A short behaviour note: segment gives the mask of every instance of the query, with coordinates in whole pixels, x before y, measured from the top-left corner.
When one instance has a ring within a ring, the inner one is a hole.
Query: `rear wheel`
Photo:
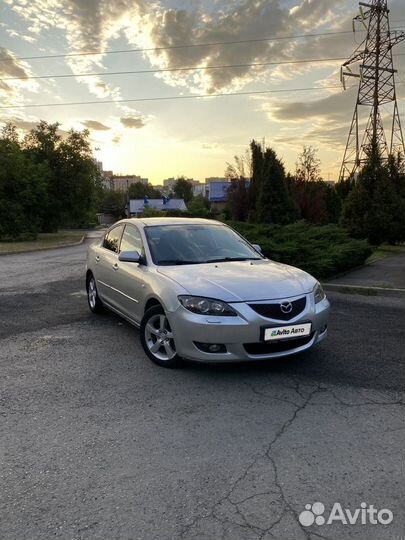
[[[147,310],[142,320],[140,329],[141,341],[143,348],[148,357],[155,363],[161,366],[169,368],[179,367],[182,362],[181,358],[177,355],[173,334],[169,322],[165,313],[161,306],[154,306]]]
[[[95,278],[91,273],[87,280],[87,295],[88,303],[90,310],[94,313],[99,313],[103,310],[103,306],[98,294]]]

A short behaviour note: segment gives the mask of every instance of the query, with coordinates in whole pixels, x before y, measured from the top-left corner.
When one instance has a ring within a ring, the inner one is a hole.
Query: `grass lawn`
[[[367,260],[365,264],[370,264],[378,261],[387,257],[388,256],[393,255],[399,253],[405,253],[405,245],[389,245],[383,244],[377,248],[370,256]]]
[[[61,231],[56,233],[43,233],[38,235],[37,239],[32,241],[10,242],[0,242],[0,254],[19,253],[42,250],[49,248],[62,247],[80,241],[84,233],[79,231],[69,232],[65,232]]]

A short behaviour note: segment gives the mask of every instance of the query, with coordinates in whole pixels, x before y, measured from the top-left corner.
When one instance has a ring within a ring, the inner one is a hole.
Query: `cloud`
[[[120,120],[121,124],[126,128],[132,128],[139,129],[145,126],[145,122],[143,118],[140,116],[136,116],[138,117],[121,117]]]
[[[21,39],[29,43],[33,43],[37,40],[36,39],[35,37],[24,34],[22,34],[18,32],[13,29],[9,28],[6,27],[6,32],[10,37],[15,38]]]
[[[31,3],[24,0],[12,0],[12,9],[22,18],[29,22],[28,31],[34,35],[38,35],[45,31],[57,29],[65,32],[69,52],[97,51],[106,49],[110,39],[114,38],[129,24],[134,24],[144,11],[144,0],[115,0],[111,2],[107,0],[67,0],[63,3],[58,0],[37,0]],[[77,77],[78,82],[85,84],[92,93],[101,99],[109,95],[114,99],[120,99],[120,89],[104,82],[100,77],[86,78]],[[94,56],[87,56],[71,57],[66,59],[66,64],[75,72],[93,71],[102,67],[103,54]]]
[[[33,129],[38,125],[39,121],[39,120],[35,121],[27,120],[21,118],[9,117],[3,117],[5,118],[0,118],[0,123],[7,124],[5,123],[10,123],[14,125],[18,129],[24,131],[29,131]]]
[[[95,120],[86,120],[88,121],[81,122],[85,127],[91,130],[100,131],[106,131],[112,129],[108,126],[107,126],[100,122]]]
[[[347,0],[336,0],[332,3],[324,0],[302,0],[293,10],[288,10],[277,0],[240,0],[236,2],[223,2],[223,9],[208,15],[200,10],[163,9],[157,10],[149,25],[149,34],[155,47],[175,47],[170,49],[147,53],[151,63],[163,68],[172,68],[197,65],[208,67],[226,65],[284,61],[291,59],[308,58],[307,54],[316,54],[313,58],[326,56],[323,43],[330,39],[292,40],[277,39],[290,34],[303,34],[318,26],[327,24],[337,16],[347,4]],[[269,75],[275,72],[275,77],[282,72],[276,68],[246,66],[190,72],[179,72],[157,75],[172,86],[186,86],[197,91],[205,90],[209,93],[225,90],[233,90],[241,88],[251,82],[265,82]],[[255,41],[229,45],[213,45],[201,47],[178,47],[185,44],[252,40],[269,37],[269,41]],[[347,38],[340,35],[325,49],[335,54],[345,46],[347,51]],[[295,65],[293,71],[296,77],[299,73]],[[308,66],[301,66],[301,72],[308,70]],[[350,30],[351,23],[345,28]],[[312,42],[307,51],[307,45]]]
[[[323,97],[320,99],[308,101],[295,101],[273,102],[270,106],[269,114],[272,119],[283,122],[301,122],[306,120],[321,119],[325,118],[335,123],[349,120],[350,112],[354,108],[355,102],[355,89],[351,90],[343,91]]]
[[[167,8],[166,2],[155,0],[68,0],[62,4],[57,0],[38,0],[29,4],[24,0],[14,0],[13,9],[30,21],[32,33],[54,26],[64,30],[70,50],[74,52],[106,49],[110,40],[124,34],[132,45],[160,49],[145,51],[144,55],[154,67],[171,68],[194,66],[212,67],[220,65],[241,64],[285,60],[312,52],[324,55],[322,47],[323,39],[311,40],[311,44],[286,40],[243,43],[229,45],[185,46],[200,43],[211,43],[255,39],[263,37],[276,38],[295,33],[304,33],[317,26],[326,24],[339,14],[349,0],[336,0],[332,3],[324,0],[301,0],[293,9],[288,9],[278,0],[238,0],[234,2],[214,1],[211,13],[206,4],[190,1],[188,9]],[[247,66],[199,71],[162,73],[155,75],[173,87],[187,87],[190,91],[211,93],[239,89],[251,82],[264,82],[270,73],[277,72],[277,68]],[[121,92],[99,78],[77,78],[83,83],[98,97],[112,96],[118,100]],[[103,55],[68,58],[66,61],[73,71],[83,71],[102,66]],[[339,48],[346,43],[340,35]],[[336,43],[327,50],[337,50]],[[302,66],[302,72],[310,68]]]
[[[10,123],[15,126],[19,130],[23,132],[28,132],[37,127],[40,122],[40,120],[34,117],[23,117],[9,116],[3,115],[5,116],[0,117],[0,124],[5,124]],[[69,132],[65,130],[59,128],[57,132],[63,139],[68,136]]]
[[[7,48],[0,47],[0,56],[1,60],[0,65],[0,76],[5,78],[8,77],[24,78],[30,76],[27,70],[24,66],[22,62],[17,59]]]
[[[17,78],[22,80],[0,80],[0,102],[3,107],[11,107],[7,113],[4,109],[4,116],[14,116],[16,111],[11,109],[12,107],[24,105],[24,96],[23,91],[27,90],[31,92],[37,92],[39,88],[38,82],[33,80],[26,79],[31,73],[29,66],[26,62],[17,59],[13,53],[4,47],[0,47],[0,78]]]
[[[202,145],[202,149],[207,150],[214,150],[218,148],[218,144],[216,143],[211,143],[213,144],[207,143],[203,143]]]

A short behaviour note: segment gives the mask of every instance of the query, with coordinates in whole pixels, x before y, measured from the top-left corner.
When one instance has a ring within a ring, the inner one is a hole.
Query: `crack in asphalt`
[[[378,401],[372,400],[364,402],[354,403],[349,403],[338,397],[334,391],[330,390],[329,391],[337,401],[341,405],[345,407],[349,407],[372,406],[394,406],[396,405],[405,406],[405,401],[402,399],[390,402],[386,401]]]
[[[291,417],[283,424],[270,443],[265,454],[271,463],[273,468],[275,479],[275,483],[280,493],[281,498],[284,504],[284,508],[287,508],[295,518],[297,523],[303,532],[307,540],[310,540],[311,535],[300,523],[298,514],[296,511],[288,501],[285,495],[283,487],[279,479],[279,474],[277,464],[272,452],[273,447],[286,431],[294,422],[296,419],[298,414],[305,409],[315,394],[327,391],[327,388],[322,386],[317,386],[309,395],[301,406],[296,408]],[[268,530],[270,533],[277,523],[274,523]]]
[[[273,438],[268,444],[263,453],[259,454],[237,479],[232,484],[225,495],[214,504],[209,512],[201,516],[196,516],[192,522],[183,526],[180,532],[180,538],[183,540],[189,540],[187,534],[200,522],[209,519],[213,519],[223,526],[222,537],[224,539],[227,531],[225,525],[227,524],[245,528],[255,535],[258,540],[261,540],[268,534],[272,535],[272,531],[288,513],[291,513],[295,518],[298,525],[301,529],[307,540],[311,540],[311,534],[322,538],[326,538],[319,534],[310,532],[301,525],[298,518],[298,514],[288,501],[279,478],[279,474],[277,464],[272,452],[274,446],[295,421],[299,413],[303,411],[310,403],[313,397],[317,394],[328,391],[327,387],[318,384],[308,395],[305,399],[303,403],[299,405],[288,400],[279,399],[295,407],[293,412],[288,418],[280,427]],[[275,491],[269,490],[265,492],[257,493],[241,500],[236,501],[232,496],[238,485],[247,477],[249,473],[259,460],[265,458],[271,463],[274,475],[274,484],[278,490]],[[264,528],[251,524],[240,507],[246,501],[251,500],[260,496],[274,495],[277,494],[276,501],[272,501],[271,505],[277,501],[281,501],[283,505],[281,512],[268,528]],[[242,520],[243,524],[237,522],[233,520],[228,516],[224,517],[218,515],[218,508],[225,502],[230,504],[236,513]],[[272,397],[257,391],[251,384],[247,384],[255,394],[268,398]],[[299,385],[298,381],[293,389],[299,392]]]
[[[280,401],[295,407],[293,412],[279,428],[273,438],[268,444],[263,452],[258,454],[243,472],[231,485],[226,494],[217,501],[205,515],[196,516],[192,522],[182,527],[180,534],[181,540],[188,540],[188,535],[199,523],[211,519],[222,525],[222,538],[224,539],[230,526],[236,526],[247,530],[259,540],[266,538],[274,537],[272,532],[275,528],[288,514],[292,515],[306,540],[317,538],[328,540],[329,537],[305,528],[299,521],[299,514],[288,500],[279,473],[277,462],[273,452],[274,447],[296,420],[299,414],[308,406],[315,407],[331,405],[337,405],[345,407],[378,406],[389,406],[404,405],[403,400],[385,402],[372,400],[354,404],[346,402],[338,396],[334,391],[323,384],[318,384],[305,397],[301,389],[303,384],[294,379],[294,386],[290,386],[283,383],[284,387],[294,390],[304,401],[300,404],[295,401],[270,395],[257,389],[253,383],[243,383],[256,395],[262,398]],[[277,489],[258,492],[241,499],[237,499],[233,496],[236,489],[247,477],[251,471],[258,463],[263,458],[267,459],[271,465],[274,476],[274,487]],[[252,523],[245,514],[242,505],[247,502],[263,496],[273,496],[272,501],[268,504],[269,508],[278,502],[282,502],[282,509],[269,527],[264,528]],[[321,403],[312,403],[314,396],[323,393],[330,393],[336,401],[329,404]],[[234,512],[234,516],[227,515],[223,516],[219,510],[224,503],[228,503]],[[235,521],[235,515],[240,519]]]

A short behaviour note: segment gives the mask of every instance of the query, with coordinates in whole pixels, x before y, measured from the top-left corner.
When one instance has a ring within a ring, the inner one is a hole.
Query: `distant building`
[[[229,181],[224,181],[220,182],[218,181],[208,183],[208,199],[212,207],[218,210],[222,210],[226,205],[228,198],[228,194],[231,184]]]
[[[164,190],[167,192],[172,192],[177,181],[177,179],[172,177],[173,178],[168,178],[163,180],[163,184]]]
[[[94,159],[95,164],[99,172],[102,173],[103,171],[103,164],[102,162],[97,160],[98,159]]]
[[[205,197],[207,196],[208,188],[207,184],[199,182],[195,182],[193,185],[193,196],[203,195]]]
[[[136,216],[142,214],[145,208],[161,211],[179,210],[180,211],[187,212],[187,207],[183,199],[171,199],[164,197],[157,199],[149,199],[146,197],[143,199],[131,199],[129,202],[129,212],[130,216]]]
[[[139,183],[146,185],[150,182],[147,178],[142,178],[136,175],[114,175],[112,178],[113,191],[125,192],[128,191],[129,187],[134,184]]]
[[[228,192],[231,185],[229,181],[221,182],[212,182],[208,184],[208,199],[210,203],[226,203],[228,196]]]
[[[175,185],[179,178],[175,178],[171,177],[173,178],[168,178],[164,180],[163,181],[163,190],[166,194],[167,193],[173,192]],[[180,177],[183,178],[194,186],[198,185],[201,183],[200,182],[191,178]]]
[[[224,183],[229,182],[229,179],[228,179],[224,177],[209,177],[205,179],[206,184],[217,183]]]

